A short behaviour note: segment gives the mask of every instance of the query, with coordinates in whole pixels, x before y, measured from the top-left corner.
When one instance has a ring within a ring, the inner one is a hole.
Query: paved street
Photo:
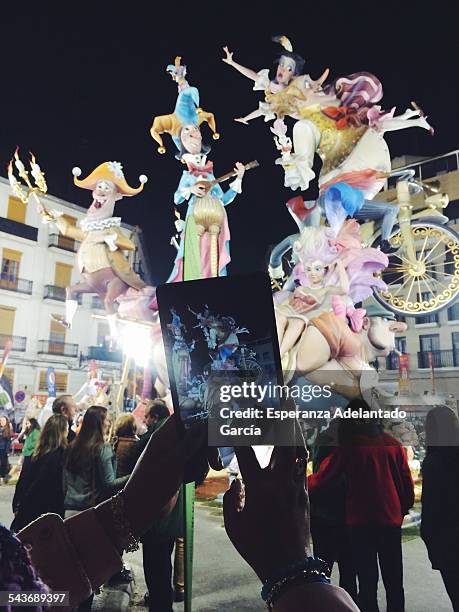
[[[251,569],[241,560],[229,541],[224,530],[220,510],[198,502],[196,510],[196,528],[194,594],[194,604],[193,609],[197,612],[243,612],[247,611],[260,612],[266,609],[259,596],[259,583]],[[431,570],[423,543],[418,537],[404,543],[406,612],[450,612],[451,610],[439,573]],[[135,571],[137,595],[133,609],[139,612],[146,609],[140,603],[145,590],[143,578],[141,551],[126,555],[126,559]],[[0,491],[0,521],[7,525],[12,521],[11,502],[14,489],[12,486],[1,486]],[[385,609],[382,585],[380,589],[381,610]],[[182,612],[183,604],[175,604],[174,609],[178,612]]]

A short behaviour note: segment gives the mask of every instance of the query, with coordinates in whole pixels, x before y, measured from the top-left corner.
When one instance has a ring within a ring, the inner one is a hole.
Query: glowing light
[[[153,349],[151,337],[148,329],[140,325],[126,323],[123,326],[121,333],[123,352],[126,356],[132,358],[139,367],[146,367],[151,358]]]

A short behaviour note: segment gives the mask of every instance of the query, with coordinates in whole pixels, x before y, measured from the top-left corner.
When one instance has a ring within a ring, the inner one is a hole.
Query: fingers
[[[254,451],[252,447],[236,447],[235,451],[239,466],[242,477],[245,482],[256,479],[256,477],[260,474],[261,470],[260,466],[257,459]]]
[[[328,77],[330,70],[329,68],[326,68],[321,76],[318,81],[319,85],[322,85],[323,83]]]

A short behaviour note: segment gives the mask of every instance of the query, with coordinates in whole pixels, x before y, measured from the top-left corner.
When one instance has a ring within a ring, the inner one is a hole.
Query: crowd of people
[[[207,444],[205,433],[199,428],[180,435],[175,419],[161,400],[152,400],[145,407],[144,434],[133,414],[122,414],[111,427],[106,409],[97,405],[87,409],[76,430],[76,404],[69,394],[53,401],[52,414],[41,426],[30,418],[23,432],[23,463],[13,500],[14,519],[10,530],[0,528],[0,577],[4,585],[25,590],[46,590],[39,575],[54,589],[62,578],[58,558],[48,559],[37,534],[46,513],[54,513],[61,522],[54,529],[67,531],[64,567],[75,555],[87,575],[77,584],[66,584],[77,610],[91,610],[95,587],[123,573],[122,553],[140,540],[147,589],[145,601],[151,611],[172,612],[173,602],[183,599],[183,576],[172,586],[172,552],[183,544],[182,497],[180,482],[202,480],[202,466],[196,474],[188,473]],[[380,568],[389,612],[405,611],[401,524],[414,502],[414,488],[405,449],[375,421],[337,419],[321,433],[309,455],[314,472],[306,479],[308,456],[305,447],[274,447],[269,465],[262,470],[251,447],[235,449],[241,477],[234,479],[224,498],[224,524],[231,542],[263,582],[262,596],[273,611],[322,610],[377,612],[377,592]],[[459,610],[459,590],[457,578],[459,567],[459,420],[456,413],[444,405],[430,410],[426,420],[427,455],[423,463],[422,534],[433,569],[439,570],[454,610]],[[8,456],[12,432],[7,417],[0,417],[0,465],[4,480],[8,473]],[[93,522],[98,525],[93,536],[101,540],[90,562],[78,537],[86,538]],[[206,467],[222,468],[215,452],[205,452]],[[5,562],[5,554],[16,547],[19,566]],[[339,587],[331,585],[329,576],[335,562],[339,570]],[[146,484],[155,493],[149,504],[143,504]],[[21,542],[31,547],[32,562]]]

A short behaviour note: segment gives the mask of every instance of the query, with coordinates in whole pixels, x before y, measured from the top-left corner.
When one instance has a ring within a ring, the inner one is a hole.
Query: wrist
[[[261,596],[270,610],[274,604],[285,591],[298,584],[308,584],[318,582],[327,584],[331,583],[329,577],[330,572],[326,562],[317,557],[307,556],[302,559],[281,568],[273,572],[264,582],[261,591]]]

